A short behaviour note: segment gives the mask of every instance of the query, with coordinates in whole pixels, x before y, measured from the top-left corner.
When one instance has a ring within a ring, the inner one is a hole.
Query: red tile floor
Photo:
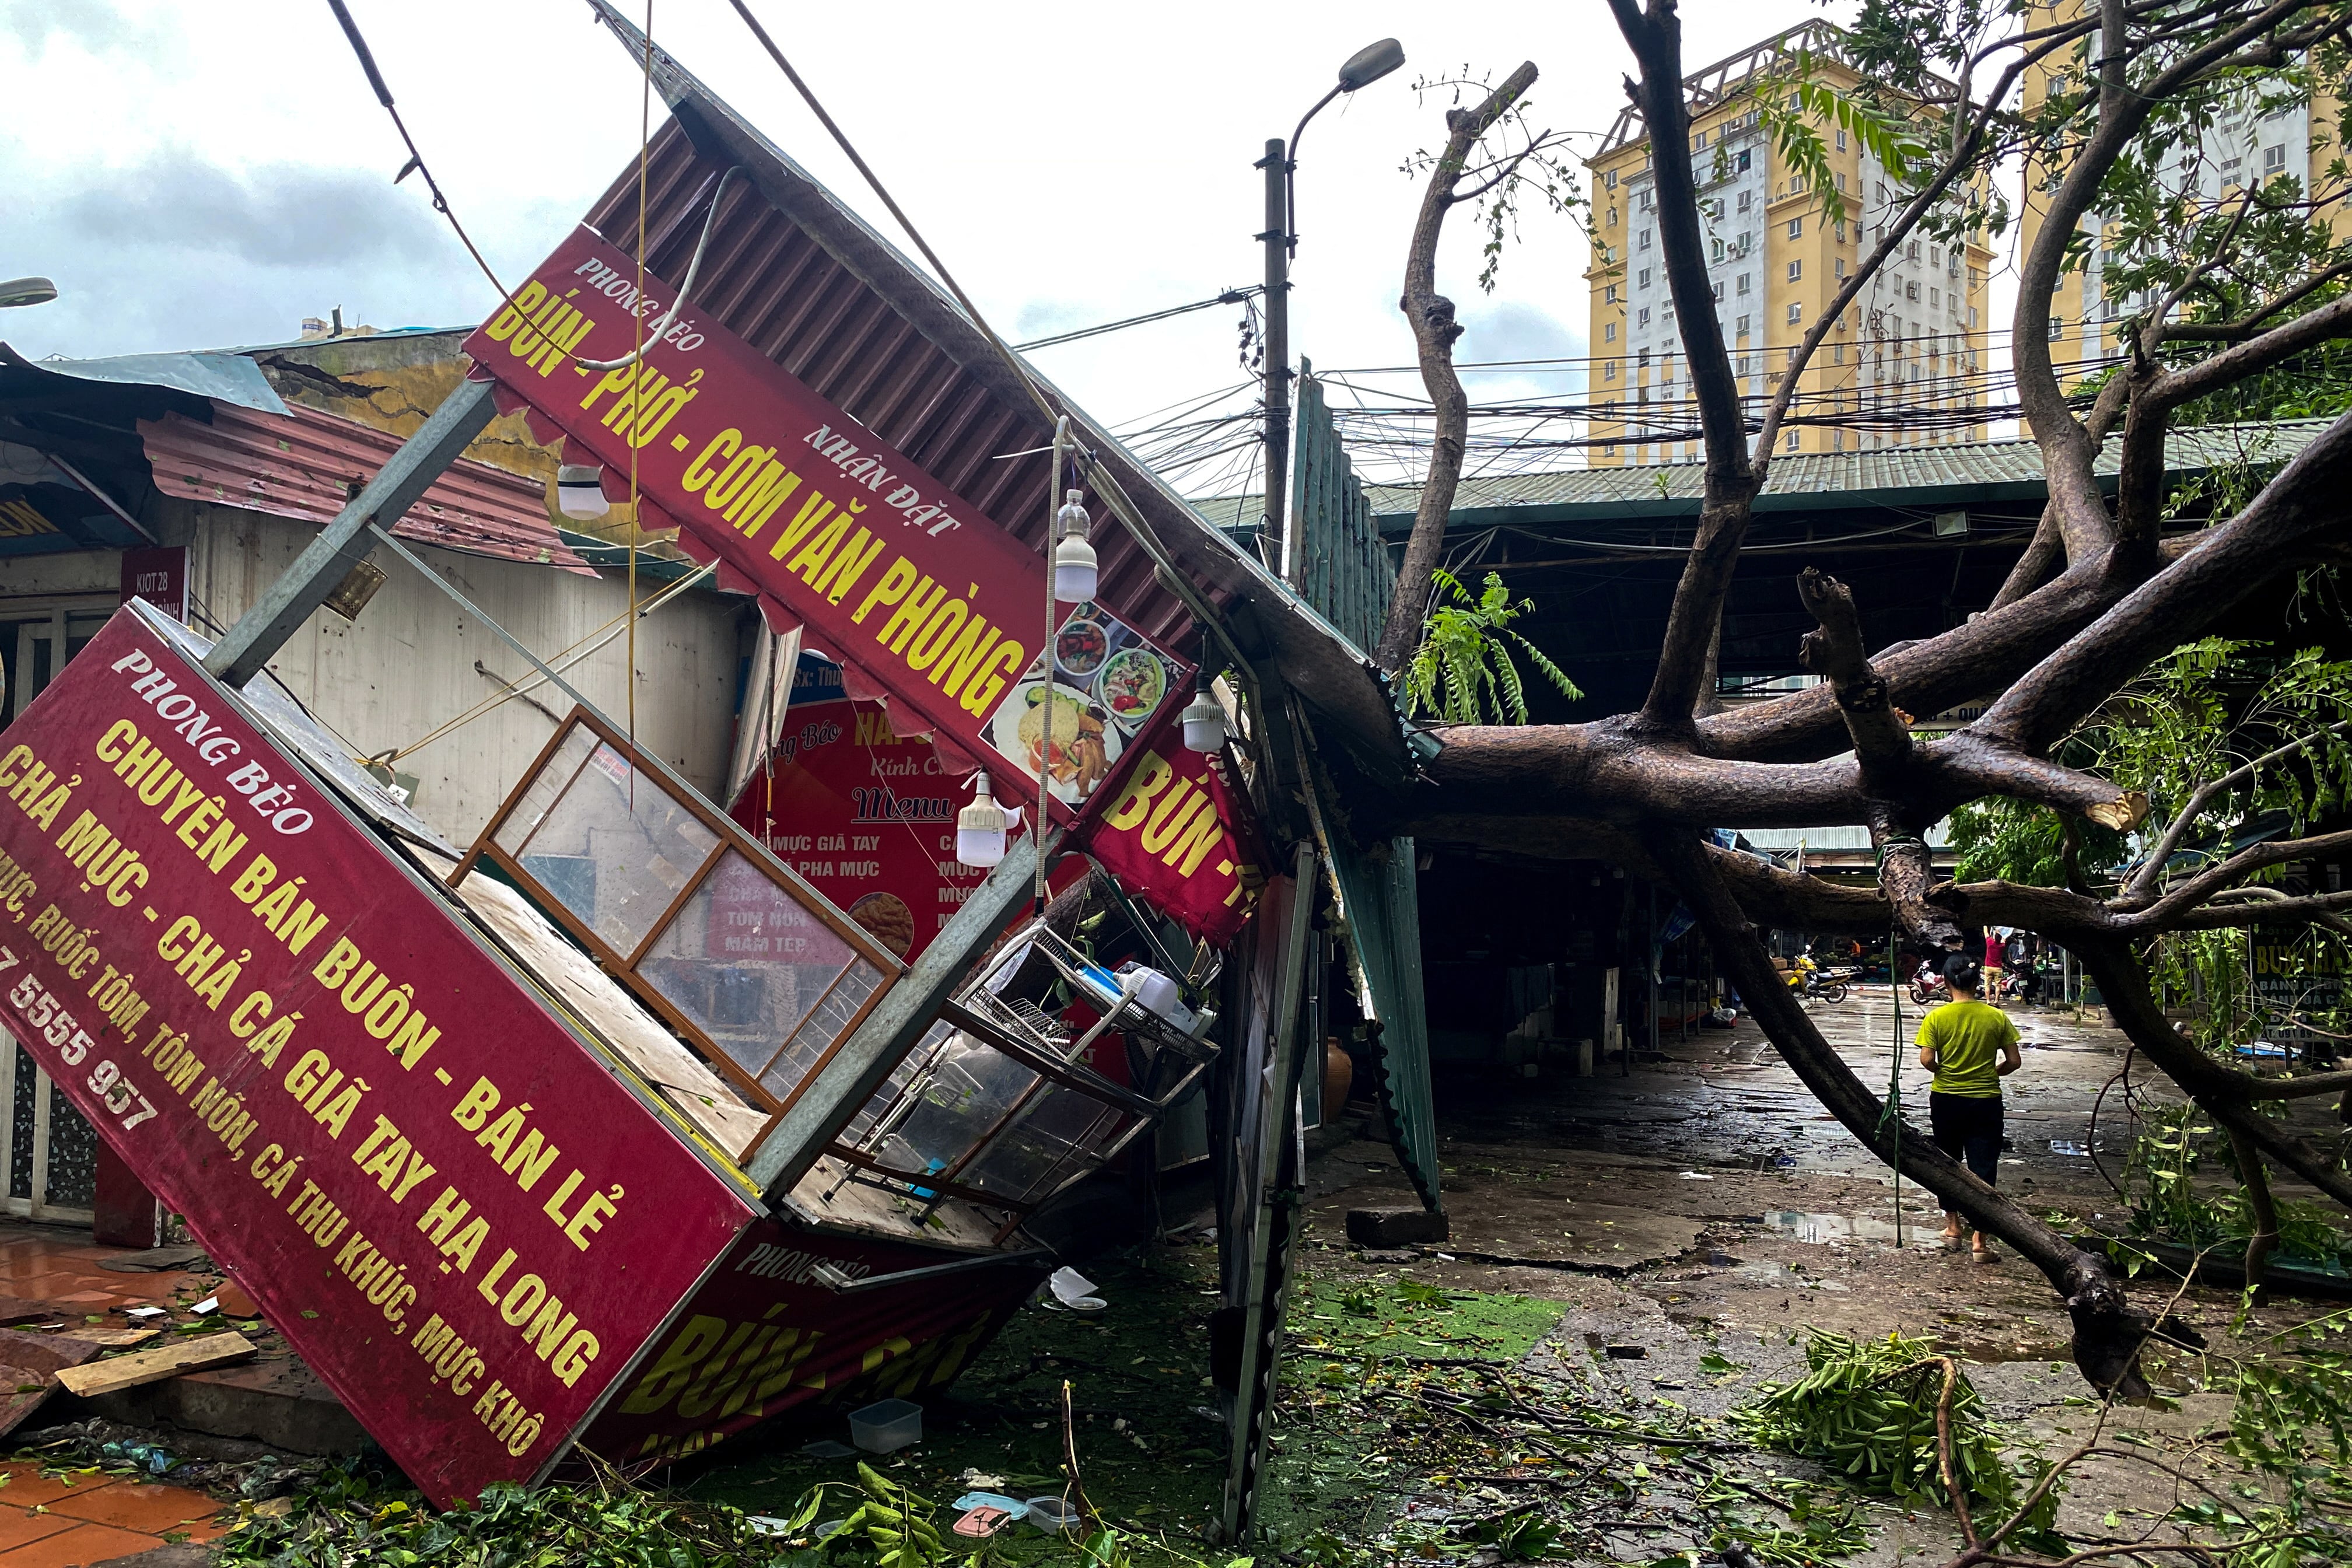
[[[101,1269],[100,1260],[123,1255],[132,1249],[92,1244],[86,1232],[20,1222],[0,1222],[0,1294],[83,1314],[109,1312],[121,1307],[168,1303],[175,1291],[194,1285],[193,1277],[177,1269],[132,1274]]]
[[[77,1568],[152,1550],[173,1541],[210,1542],[226,1529],[215,1518],[224,1505],[201,1492],[167,1485],[136,1482],[89,1470],[58,1478],[44,1477],[34,1463],[8,1463],[0,1468],[0,1564],[7,1568]]]
[[[55,1478],[42,1476],[36,1461],[0,1461],[0,1568],[60,1568],[101,1563],[158,1548],[175,1539],[199,1542],[215,1539],[226,1528],[214,1519],[223,1505],[203,1493],[175,1486],[133,1481],[92,1470]],[[85,1232],[0,1221],[0,1294],[17,1313],[44,1308],[38,1322],[59,1321],[71,1328],[100,1314],[111,1327],[127,1326],[120,1309],[150,1304],[171,1306],[174,1296],[197,1287],[197,1278],[178,1270],[127,1274],[101,1269],[99,1262],[130,1249],[93,1245]]]

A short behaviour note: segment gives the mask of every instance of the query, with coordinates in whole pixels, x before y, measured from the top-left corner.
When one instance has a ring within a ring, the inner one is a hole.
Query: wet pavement
[[[1603,1402],[1717,1414],[1801,1368],[1806,1331],[1927,1337],[1961,1359],[1995,1413],[2058,1451],[2077,1440],[2095,1414],[2068,1358],[2069,1325],[2063,1305],[2039,1273],[2004,1253],[1987,1265],[1940,1245],[1937,1205],[1916,1184],[1897,1186],[1882,1163],[1824,1111],[1746,1019],[1738,1027],[1669,1037],[1629,1073],[1441,1076],[1437,1097],[1451,1239],[1415,1249],[1368,1253],[1345,1243],[1343,1211],[1412,1201],[1385,1146],[1360,1141],[1333,1151],[1310,1169],[1308,1269],[1331,1276],[1400,1274],[1433,1284],[1559,1301],[1565,1316],[1522,1366],[1573,1379]],[[2024,1044],[2022,1070],[2005,1080],[2009,1138],[1999,1184],[2070,1231],[2112,1226],[2119,1205],[2098,1164],[2120,1178],[2128,1133],[2115,1080],[2126,1059],[2124,1038],[2099,1016],[2012,1008]],[[1896,1071],[1908,1123],[1925,1134],[1929,1075],[1916,1064],[1916,1007],[1879,986],[1811,1009],[1827,1037],[1863,1080],[1882,1091]],[[2150,1357],[2150,1377],[2173,1406],[2118,1407],[2112,1423],[2179,1452],[2226,1417],[2227,1397],[2204,1393],[2193,1362]],[[1956,1541],[1947,1517],[1873,1504],[1876,1545],[1856,1563],[1948,1552]],[[2101,1471],[2075,1486],[2063,1518],[2087,1539],[2111,1510],[2169,1506],[2146,1477]],[[1703,1526],[1690,1500],[1660,1493],[1656,1522],[1610,1544],[1612,1556],[1647,1562],[1677,1549]],[[2193,1288],[2180,1294],[2184,1315],[2218,1334],[2241,1307],[2235,1295]],[[2277,1327],[2319,1316],[2328,1306],[2284,1300],[2254,1312],[2249,1322]],[[2143,1274],[2133,1291],[2158,1307],[2178,1284]],[[2160,1102],[2172,1098],[2141,1068],[2134,1090]]]

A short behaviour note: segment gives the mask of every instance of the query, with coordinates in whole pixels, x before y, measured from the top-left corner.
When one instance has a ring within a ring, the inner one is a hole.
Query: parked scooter
[[[1785,981],[1801,1000],[1820,999],[1834,1005],[1846,1000],[1852,970],[1825,971],[1808,954],[1799,954],[1788,973]]]
[[[1908,988],[1912,1002],[1922,1006],[1933,1006],[1951,1000],[1951,993],[1945,978],[1932,961],[1923,961],[1910,981]]]

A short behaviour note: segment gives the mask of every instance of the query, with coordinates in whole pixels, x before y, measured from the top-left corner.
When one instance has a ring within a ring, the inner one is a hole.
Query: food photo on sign
[[[986,734],[992,747],[1030,779],[1045,778],[1053,796],[1073,806],[1084,805],[1110,774],[1119,757],[1181,683],[1181,667],[1106,609],[1094,602],[1078,605],[1062,623],[1052,646],[1053,672],[1049,682],[1041,655],[1011,685],[988,721]]]

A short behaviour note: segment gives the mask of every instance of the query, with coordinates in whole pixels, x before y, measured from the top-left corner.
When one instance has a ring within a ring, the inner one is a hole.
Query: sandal
[[[2000,1261],[1999,1256],[1990,1245],[1979,1241],[1972,1249],[1972,1261],[1979,1264],[1991,1264]]]

